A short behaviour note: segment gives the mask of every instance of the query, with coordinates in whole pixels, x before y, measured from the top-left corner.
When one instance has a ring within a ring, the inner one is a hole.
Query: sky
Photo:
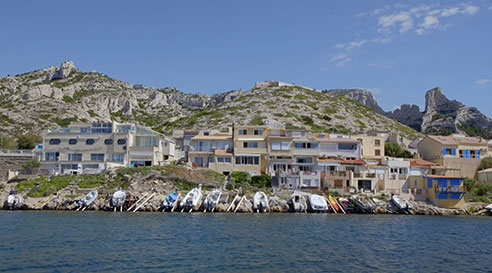
[[[0,76],[15,75],[71,60],[83,71],[97,71],[120,80],[157,87],[174,87],[185,92],[212,94],[237,89],[247,90],[253,87],[255,81],[278,80],[319,89],[362,88],[372,91],[383,109],[392,110],[402,104],[418,104],[423,111],[426,90],[439,86],[448,98],[458,100],[469,106],[475,106],[488,116],[492,116],[492,2],[483,0],[471,1],[289,1],[96,1],[19,1],[3,1],[0,11]]]

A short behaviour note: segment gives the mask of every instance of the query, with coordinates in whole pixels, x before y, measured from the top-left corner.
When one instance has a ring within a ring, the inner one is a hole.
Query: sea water
[[[95,271],[132,272],[201,272],[205,271],[220,272],[297,272],[486,272],[492,272],[492,217],[462,217],[390,215],[277,214],[167,213],[129,213],[46,211],[1,211],[0,216],[0,272],[91,272]]]

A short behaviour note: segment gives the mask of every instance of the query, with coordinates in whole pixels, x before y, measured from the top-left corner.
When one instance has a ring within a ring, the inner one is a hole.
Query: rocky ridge
[[[184,93],[173,87],[161,88],[148,87],[141,84],[132,84],[111,78],[104,74],[96,72],[84,72],[76,68],[72,62],[63,62],[60,67],[54,66],[14,76],[0,77],[0,134],[18,134],[29,132],[40,134],[44,129],[68,125],[72,121],[86,122],[115,120],[120,122],[133,121],[161,132],[168,133],[177,128],[200,128],[223,129],[233,123],[245,123],[261,124],[267,120],[273,120],[283,123],[289,128],[304,128],[319,132],[362,133],[371,129],[384,129],[405,134],[414,139],[419,134],[408,127],[375,112],[370,108],[378,105],[370,92],[361,90],[359,96],[347,99],[334,91],[326,93],[298,86],[266,87],[254,88],[248,91],[236,90],[212,95]],[[354,100],[359,100],[372,107],[365,106]]]

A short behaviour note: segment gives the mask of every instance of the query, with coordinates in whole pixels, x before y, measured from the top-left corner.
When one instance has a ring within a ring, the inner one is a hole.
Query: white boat
[[[9,209],[17,209],[21,207],[23,202],[23,200],[22,196],[19,195],[17,190],[11,190],[7,199],[7,205]]]
[[[269,209],[268,202],[268,198],[266,194],[264,192],[260,191],[258,192],[256,192],[253,198],[253,208],[254,210],[263,212]]]
[[[315,194],[313,194],[309,196],[309,206],[311,211],[316,212],[326,212],[328,209],[328,205],[325,198],[323,196]]]
[[[207,210],[212,211],[216,207],[219,202],[220,198],[222,194],[220,190],[214,190],[207,195],[205,200],[204,203],[204,207],[206,212]]]
[[[124,204],[126,200],[126,192],[121,190],[117,190],[113,195],[112,199],[112,203],[113,207],[117,208],[118,207],[122,207]]]
[[[376,204],[367,197],[363,196],[355,195],[351,197],[353,198],[352,199],[356,205],[359,210],[364,213],[373,213],[376,207]]]
[[[372,198],[372,200],[376,205],[376,206],[385,208],[387,204],[385,201],[375,198]]]
[[[162,211],[166,211],[171,210],[175,207],[179,197],[177,188],[175,191],[176,192],[169,193],[165,198],[165,199],[162,204]]]
[[[297,212],[306,212],[308,207],[306,201],[305,196],[299,193],[293,193],[290,198],[289,201],[289,205],[292,211]]]
[[[490,212],[492,212],[492,204],[490,204],[486,206],[485,209],[486,209]]]
[[[97,190],[91,190],[90,192],[81,199],[79,200],[78,204],[79,208],[87,207],[92,204],[93,201],[97,198],[98,194]]]
[[[184,198],[181,202],[179,207],[183,210],[187,210],[186,211],[194,209],[199,203],[202,197],[201,188],[201,184],[196,188],[195,188],[188,192]]]
[[[408,211],[412,209],[413,207],[407,200],[397,195],[393,195],[391,199],[394,204],[400,209],[406,211]]]

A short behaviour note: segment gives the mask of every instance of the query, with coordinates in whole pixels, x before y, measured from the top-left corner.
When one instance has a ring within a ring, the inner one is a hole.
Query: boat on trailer
[[[210,210],[208,211],[213,211],[216,207],[219,202],[222,192],[219,190],[214,190],[207,195],[205,199],[204,204],[205,211]]]
[[[268,202],[268,198],[266,194],[264,192],[260,191],[258,192],[256,192],[253,198],[253,209],[257,211],[258,212],[264,212],[268,210],[269,208]]]
[[[98,194],[97,190],[91,190],[90,192],[81,199],[79,200],[78,205],[79,209],[82,208],[90,206],[96,198],[97,198]]]
[[[485,209],[487,209],[491,214],[492,212],[492,204],[490,204],[486,206]]]
[[[190,211],[195,208],[199,203],[202,197],[201,188],[201,184],[196,188],[194,188],[190,191],[189,191],[181,202],[179,208],[180,206],[181,210]]]
[[[291,211],[296,212],[306,212],[308,207],[307,204],[306,199],[303,194],[297,193],[293,193],[290,198],[289,200],[289,204]]]
[[[328,202],[329,200],[331,207],[335,210],[333,211],[338,212],[340,209],[335,199],[330,195],[328,195]]]
[[[341,197],[337,199],[343,209],[347,212],[352,212],[354,210],[354,206],[350,201],[349,199],[342,197]]]
[[[126,192],[121,190],[119,190],[114,193],[111,202],[112,200],[112,204],[115,209],[119,207],[121,210],[126,200]]]
[[[17,190],[11,190],[7,199],[7,205],[8,209],[18,209],[22,206],[23,202],[23,200],[22,196],[19,195]]]
[[[395,206],[399,208],[400,210],[409,212],[413,207],[411,203],[407,200],[398,195],[392,195],[391,199]]]
[[[353,195],[352,199],[356,205],[358,209],[365,213],[373,213],[375,208],[376,208],[375,204],[367,197],[363,196],[356,196],[358,195],[354,196]]]
[[[313,194],[308,197],[309,202],[309,207],[312,212],[326,212],[328,209],[328,205],[325,198],[323,196],[315,194]]]
[[[177,188],[174,192],[167,194],[162,204],[162,211],[172,210],[176,205],[176,204],[178,201],[178,193]]]

